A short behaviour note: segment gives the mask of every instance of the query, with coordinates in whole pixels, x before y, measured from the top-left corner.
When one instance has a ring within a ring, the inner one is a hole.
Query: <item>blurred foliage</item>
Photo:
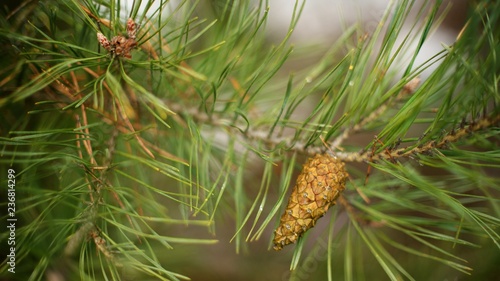
[[[127,9],[120,1],[7,1],[2,7],[0,47],[2,54],[0,73],[0,169],[2,186],[7,186],[7,169],[16,171],[16,274],[8,273],[9,265],[2,261],[0,278],[7,280],[262,280],[419,280],[434,279],[487,280],[495,277],[500,259],[499,148],[499,33],[500,3],[480,0],[470,5],[469,17],[456,41],[420,66],[415,63],[416,57],[446,14],[440,12],[440,1],[394,1],[389,5],[376,29],[368,35],[359,25],[351,27],[326,51],[316,46],[294,48],[289,41],[305,5],[301,0],[289,4],[294,6],[289,29],[279,43],[272,44],[265,34],[269,9],[280,9],[268,1],[133,1]],[[327,151],[325,144],[333,144],[329,149],[345,162],[352,179],[337,206],[296,244],[278,252],[271,251],[272,231],[278,224],[297,171],[308,156]],[[140,27],[131,59],[114,55],[98,44],[96,33],[101,32],[108,38],[126,34],[126,20],[131,17]],[[412,23],[409,33],[402,33],[412,10],[423,20]],[[420,85],[409,86],[431,65],[435,69]],[[0,252],[8,253],[8,231],[1,234]],[[301,65],[300,70],[289,71],[287,63]],[[7,199],[2,195],[1,209],[7,210]],[[302,65],[302,60],[316,58],[314,62]],[[1,223],[8,221],[2,210]]]

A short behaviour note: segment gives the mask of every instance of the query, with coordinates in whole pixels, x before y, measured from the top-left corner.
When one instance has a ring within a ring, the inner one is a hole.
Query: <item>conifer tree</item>
[[[500,4],[496,1],[478,1],[470,5],[467,20],[455,42],[419,66],[415,60],[428,38],[447,14],[440,12],[441,1],[391,1],[376,29],[369,33],[358,26],[351,27],[327,50],[311,47],[294,47],[290,39],[304,6],[304,1],[290,1],[294,8],[288,32],[277,45],[269,42],[265,32],[272,1],[134,1],[128,8],[119,1],[66,0],[62,1],[26,1],[4,6],[0,32],[2,55],[0,75],[0,144],[1,219],[2,223],[0,280],[208,280],[209,275],[198,275],[201,270],[216,271],[210,265],[223,262],[225,253],[238,253],[246,265],[231,269],[232,275],[213,278],[223,280],[307,280],[434,280],[441,279],[487,280],[495,276],[500,248],[500,169],[499,46]],[[228,250],[211,257],[200,253],[211,247]],[[308,60],[299,70],[288,66]],[[402,26],[413,20],[410,31],[404,32]],[[409,18],[410,10],[418,14],[419,21]],[[422,72],[432,66],[433,70],[423,79]]]

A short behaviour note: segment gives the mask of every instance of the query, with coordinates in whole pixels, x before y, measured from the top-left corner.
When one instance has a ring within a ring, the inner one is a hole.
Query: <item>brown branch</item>
[[[466,137],[475,132],[481,131],[500,123],[500,113],[497,113],[490,116],[485,116],[480,119],[476,120],[467,126],[462,124],[458,129],[454,130],[437,140],[432,140],[424,144],[411,148],[402,148],[382,151],[374,155],[366,152],[362,153],[345,153],[341,152],[337,153],[337,157],[347,162],[375,162],[379,160],[395,161],[393,160],[404,157],[410,157],[413,155],[432,153],[433,150],[446,148],[448,144],[456,142]]]
[[[486,116],[473,122],[469,126],[462,125],[456,130],[452,131],[438,140],[434,140],[412,148],[386,149],[375,154],[368,152],[336,152],[335,156],[345,162],[375,162],[379,160],[385,160],[394,161],[402,157],[409,157],[416,154],[423,154],[432,152],[432,150],[445,148],[450,143],[456,142],[472,133],[486,129],[500,122],[500,112],[491,116]],[[269,138],[267,129],[249,128],[243,134],[239,134],[243,139],[265,145],[270,148],[274,148],[282,146],[289,150],[309,155],[313,155],[324,152],[325,148],[321,146],[314,146],[306,147],[305,143],[295,140],[291,137],[273,137]],[[209,115],[195,108],[187,108],[180,104],[173,103],[169,103],[170,107],[173,111],[181,113],[181,116],[188,116],[196,121],[194,122],[209,124],[215,127],[224,127],[225,130],[231,130],[238,133],[241,132],[235,128],[231,120],[224,118],[218,114]]]
[[[113,254],[110,250],[105,239],[101,237],[101,236],[98,230],[94,227],[94,228],[90,230],[90,236],[93,240],[95,244],[98,251],[100,252],[110,261],[116,266],[120,267],[124,266],[122,264],[118,262]]]

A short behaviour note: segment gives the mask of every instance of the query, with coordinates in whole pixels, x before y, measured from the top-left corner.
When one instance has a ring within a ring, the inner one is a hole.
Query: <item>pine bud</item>
[[[111,50],[111,42],[107,39],[108,38],[101,33],[99,32],[98,31],[97,36],[98,41],[102,47],[109,51]]]
[[[331,206],[335,205],[335,201],[345,188],[345,183],[348,176],[343,162],[327,154],[321,155],[317,155],[308,159],[299,175],[295,186],[289,199],[287,207],[280,220],[280,224],[275,231],[274,246],[274,250],[281,250],[283,246],[296,242],[298,237],[302,235],[309,229],[313,227],[318,219],[324,215]]]
[[[134,40],[136,39],[137,29],[137,24],[132,20],[134,19],[129,18],[127,22],[127,26],[126,27],[128,38]]]

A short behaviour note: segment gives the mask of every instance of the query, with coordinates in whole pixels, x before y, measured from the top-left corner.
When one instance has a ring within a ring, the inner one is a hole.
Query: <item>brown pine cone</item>
[[[283,246],[296,242],[298,237],[314,226],[317,220],[324,215],[331,206],[335,205],[335,201],[345,188],[345,184],[348,174],[345,169],[343,162],[327,154],[321,155],[317,155],[308,159],[297,179],[297,182],[289,199],[287,207],[280,220],[280,224],[275,231],[274,246],[274,250],[281,250]]]

